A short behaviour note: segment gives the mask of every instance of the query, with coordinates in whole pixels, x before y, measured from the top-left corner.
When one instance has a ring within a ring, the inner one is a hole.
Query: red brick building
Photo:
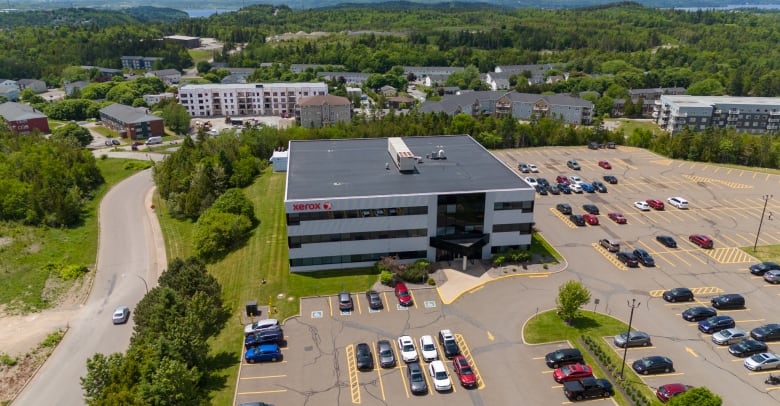
[[[159,117],[149,114],[147,108],[136,108],[116,103],[105,107],[99,111],[101,121],[106,127],[119,133],[122,138],[134,140],[143,139],[147,139],[153,136],[165,136],[163,119]]]
[[[28,105],[14,102],[7,102],[0,105],[0,114],[11,131],[21,134],[29,134],[36,130],[42,133],[46,134],[50,133],[48,121],[48,117],[36,109]]]

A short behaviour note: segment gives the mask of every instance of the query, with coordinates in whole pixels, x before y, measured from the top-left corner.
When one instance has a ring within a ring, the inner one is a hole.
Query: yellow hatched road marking
[[[690,289],[695,296],[699,295],[703,295],[716,294],[723,293],[723,289],[716,287],[695,287]],[[651,297],[661,297],[666,290],[662,289],[658,290],[654,290],[648,292]]]
[[[755,262],[754,258],[740,249],[731,247],[732,248],[719,248],[706,251],[707,255],[708,255],[721,264],[733,264]]]
[[[456,341],[458,345],[461,350],[462,354],[467,360],[473,371],[477,379],[478,385],[478,389],[481,390],[485,388],[485,384],[480,373],[478,368],[473,358],[469,348],[464,339],[462,335],[458,334],[454,335]]]
[[[348,369],[348,373],[352,403],[359,404],[361,403],[360,385],[359,386],[358,372],[356,364],[354,345],[351,344],[347,346],[345,351],[346,355]]]
[[[550,211],[570,228],[578,228],[575,224],[570,221],[568,217],[561,213],[555,208],[550,208]]]
[[[623,271],[627,271],[628,269],[623,263],[618,260],[616,256],[605,249],[598,243],[592,243],[591,245],[618,269]]]

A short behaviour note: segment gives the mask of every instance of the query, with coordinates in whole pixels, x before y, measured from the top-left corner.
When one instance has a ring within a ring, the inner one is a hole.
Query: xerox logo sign
[[[325,202],[323,203],[305,203],[293,204],[292,208],[294,212],[295,211],[306,211],[327,210],[331,210],[332,206],[330,202]]]

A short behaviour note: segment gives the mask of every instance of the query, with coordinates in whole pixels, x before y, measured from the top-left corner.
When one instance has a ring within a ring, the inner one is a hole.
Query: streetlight
[[[627,352],[629,345],[630,334],[633,317],[634,311],[635,308],[639,307],[642,303],[637,303],[635,298],[632,299],[630,305],[627,301],[627,305],[631,308],[630,317],[628,325],[628,329],[624,351],[621,369],[620,378],[623,379],[624,377],[624,371],[626,362]]]
[[[754,251],[755,253],[757,249],[757,245],[761,229],[763,222],[764,216],[768,202],[768,200],[774,197],[770,194],[769,194],[762,196],[763,199],[765,203],[764,202],[763,210],[761,216],[760,221],[756,235],[756,237],[754,245]],[[770,220],[771,218],[771,212],[770,214]]]
[[[145,289],[145,291],[148,295],[149,288],[148,290],[148,285],[145,279],[139,275],[135,274],[128,274],[138,278],[143,282]],[[129,275],[125,273],[123,276]]]

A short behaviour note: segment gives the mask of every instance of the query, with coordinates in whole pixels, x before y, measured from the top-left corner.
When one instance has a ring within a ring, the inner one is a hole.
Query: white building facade
[[[772,97],[698,96],[670,95],[662,95],[656,105],[656,109],[653,114],[659,127],[671,133],[676,134],[686,128],[696,131],[700,131],[709,127],[720,128],[732,128],[740,132],[755,134],[776,134],[780,128],[780,98]]]
[[[294,116],[299,98],[328,94],[327,84],[310,82],[296,83],[286,83],[203,84],[181,86],[179,90],[179,103],[184,106],[192,117],[235,116],[269,116],[273,115]]]

